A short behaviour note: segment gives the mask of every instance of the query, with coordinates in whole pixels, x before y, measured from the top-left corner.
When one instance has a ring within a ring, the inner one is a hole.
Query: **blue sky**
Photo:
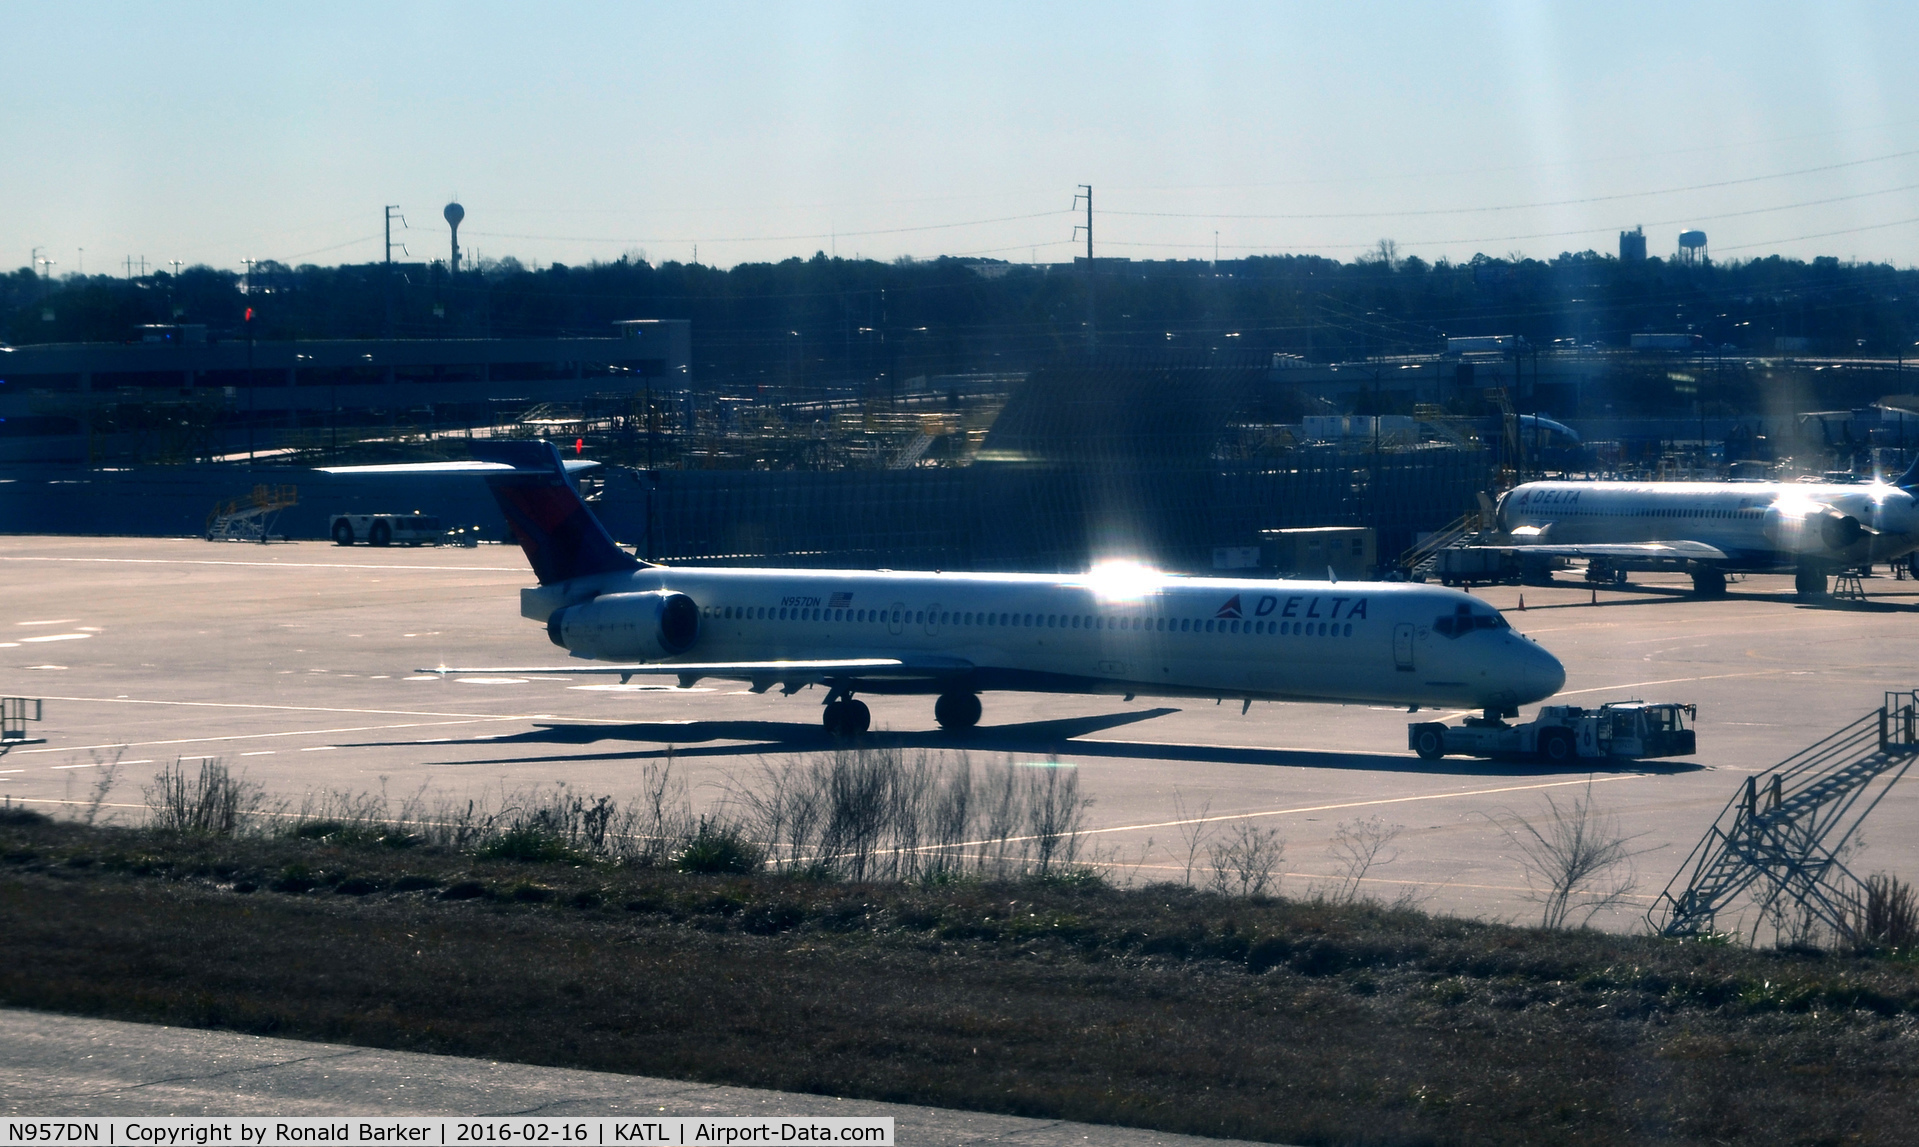
[[[631,255],[726,265],[825,251],[882,258],[963,254],[1053,262],[1073,255],[1075,185],[1093,184],[1098,254],[1165,258],[1307,251],[1350,260],[1383,237],[1426,259],[1615,248],[1617,230],[1644,223],[1653,253],[1671,252],[1683,227],[1707,230],[1717,258],[1786,253],[1919,265],[1919,5],[1905,4],[755,4],[4,4],[0,16],[0,267],[26,266],[38,246],[59,273],[121,271],[128,256],[236,268],[248,257],[326,263],[377,260],[383,204],[400,204],[411,227],[398,233],[415,259],[445,257],[440,207],[456,193],[468,211],[461,238],[468,254],[573,263]]]

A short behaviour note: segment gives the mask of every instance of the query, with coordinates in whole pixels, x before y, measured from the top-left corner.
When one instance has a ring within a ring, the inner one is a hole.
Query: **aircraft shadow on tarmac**
[[[1888,600],[1883,596],[1862,601],[1829,596],[1807,600],[1790,591],[1730,590],[1723,598],[1703,599],[1686,586],[1622,585],[1601,586],[1595,600],[1558,601],[1532,605],[1521,611],[1509,606],[1506,613],[1554,610],[1603,609],[1611,607],[1734,601],[1767,601],[1802,609],[1872,613],[1898,613],[1919,611],[1919,602]],[[1579,589],[1575,583],[1552,583],[1558,587]],[[1888,591],[1906,597],[1906,590]]]
[[[1408,755],[1215,745],[1078,739],[1090,734],[1138,723],[1180,711],[1172,706],[1123,713],[978,727],[964,732],[880,730],[858,738],[850,746],[870,748],[964,750],[978,752],[1283,767],[1326,768],[1474,776],[1525,776],[1621,772],[1673,774],[1699,771],[1703,766],[1683,761],[1589,761],[1558,767],[1535,761],[1495,761],[1455,758],[1427,761]],[[487,739],[488,746],[585,746],[611,742],[646,742],[659,747],[586,753],[576,751],[431,763],[457,766],[685,758],[829,752],[849,746],[811,722],[721,720],[678,723],[584,724],[539,723],[529,731]],[[408,742],[383,742],[384,747],[398,747]]]

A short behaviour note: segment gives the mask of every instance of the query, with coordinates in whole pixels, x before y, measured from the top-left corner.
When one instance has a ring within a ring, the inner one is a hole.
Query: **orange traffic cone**
[[[1526,609],[1525,600],[1522,592],[1519,596],[1517,608],[1518,610],[1523,611]]]

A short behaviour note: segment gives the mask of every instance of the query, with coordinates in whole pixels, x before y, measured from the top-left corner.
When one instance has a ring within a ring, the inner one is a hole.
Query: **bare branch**
[[[1371,868],[1395,862],[1399,853],[1392,843],[1405,827],[1401,825],[1386,825],[1376,816],[1363,819],[1357,818],[1337,825],[1329,853],[1337,873],[1336,882],[1324,892],[1325,898],[1333,903],[1350,904],[1360,899],[1359,890]]]
[[[1567,806],[1561,807],[1550,793],[1544,796],[1547,815],[1542,826],[1508,809],[1504,819],[1492,818],[1520,852],[1532,899],[1542,906],[1541,926],[1554,929],[1584,925],[1600,912],[1625,902],[1637,885],[1630,863],[1636,854],[1629,846],[1642,835],[1624,835],[1614,814],[1598,809],[1590,777],[1586,786]]]

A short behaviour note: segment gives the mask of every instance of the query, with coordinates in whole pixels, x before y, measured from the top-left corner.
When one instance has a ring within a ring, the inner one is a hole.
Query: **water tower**
[[[450,226],[452,234],[450,263],[449,267],[450,273],[457,274],[459,265],[458,228],[464,217],[464,208],[456,201],[448,204],[443,211],[443,216]]]
[[[1699,230],[1688,230],[1680,233],[1678,237],[1678,260],[1682,265],[1693,266],[1703,266],[1709,262],[1707,254],[1707,234]]]

